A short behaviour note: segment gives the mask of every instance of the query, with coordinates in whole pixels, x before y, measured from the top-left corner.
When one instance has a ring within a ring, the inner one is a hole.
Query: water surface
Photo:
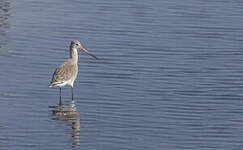
[[[109,149],[158,150],[162,149],[185,150],[191,149],[196,150],[208,149],[213,150],[240,150],[243,142],[243,118],[243,103],[242,99],[243,81],[243,26],[243,3],[239,1],[226,1],[222,0],[214,1],[199,0],[173,1],[116,1],[108,0],[104,2],[100,1],[73,1],[55,0],[45,1],[23,0],[1,0],[0,5],[0,100],[1,104],[0,115],[0,149],[17,150],[48,149],[52,150],[76,148],[85,149]],[[91,57],[81,53],[79,57],[79,74],[75,84],[75,107],[70,104],[72,90],[68,87],[63,88],[64,108],[56,107],[58,103],[58,89],[48,88],[47,86],[56,67],[69,57],[68,50],[71,40],[80,40],[84,47],[101,59],[96,60]]]

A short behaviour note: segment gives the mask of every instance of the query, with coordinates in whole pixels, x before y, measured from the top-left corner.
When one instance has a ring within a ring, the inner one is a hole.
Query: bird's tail
[[[52,82],[50,83],[49,83],[48,87],[53,87],[54,86]]]
[[[52,82],[48,85],[48,87],[52,87],[59,86],[57,85],[64,83],[62,82]]]

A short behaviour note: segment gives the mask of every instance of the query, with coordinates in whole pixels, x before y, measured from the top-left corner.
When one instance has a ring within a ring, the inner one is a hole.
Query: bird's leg
[[[62,105],[61,96],[61,87],[59,87],[59,97],[60,95],[59,103],[60,107]]]
[[[72,91],[72,103],[74,100],[74,94],[73,87],[71,87]]]

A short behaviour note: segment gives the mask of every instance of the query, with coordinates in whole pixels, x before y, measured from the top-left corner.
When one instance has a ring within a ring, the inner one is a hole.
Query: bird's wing
[[[71,79],[72,78],[73,70],[72,72],[73,64],[69,63],[68,62],[67,60],[65,63],[56,68],[56,69],[53,75],[52,80],[50,84],[51,85],[53,85],[61,83],[65,81],[67,81]]]

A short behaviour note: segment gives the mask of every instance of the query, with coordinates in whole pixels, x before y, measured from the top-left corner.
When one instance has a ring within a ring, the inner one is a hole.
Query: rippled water
[[[243,120],[241,116],[243,112],[243,25],[243,2],[219,0],[215,1],[200,0],[172,1],[116,1],[112,0],[102,1],[76,1],[53,0],[45,1],[23,0],[1,0],[0,5],[0,116],[0,149],[17,150],[43,149],[48,150],[77,148],[82,149],[126,149],[147,150],[174,149],[183,150],[194,149],[227,150],[231,149],[238,150],[242,149],[243,143]],[[79,61],[79,74],[75,84],[75,104],[70,103],[71,91],[69,87],[63,88],[63,99],[66,104],[62,107],[58,107],[58,89],[48,88],[47,86],[56,67],[68,58],[70,40],[81,40],[84,47],[101,59],[96,60],[80,52]]]

